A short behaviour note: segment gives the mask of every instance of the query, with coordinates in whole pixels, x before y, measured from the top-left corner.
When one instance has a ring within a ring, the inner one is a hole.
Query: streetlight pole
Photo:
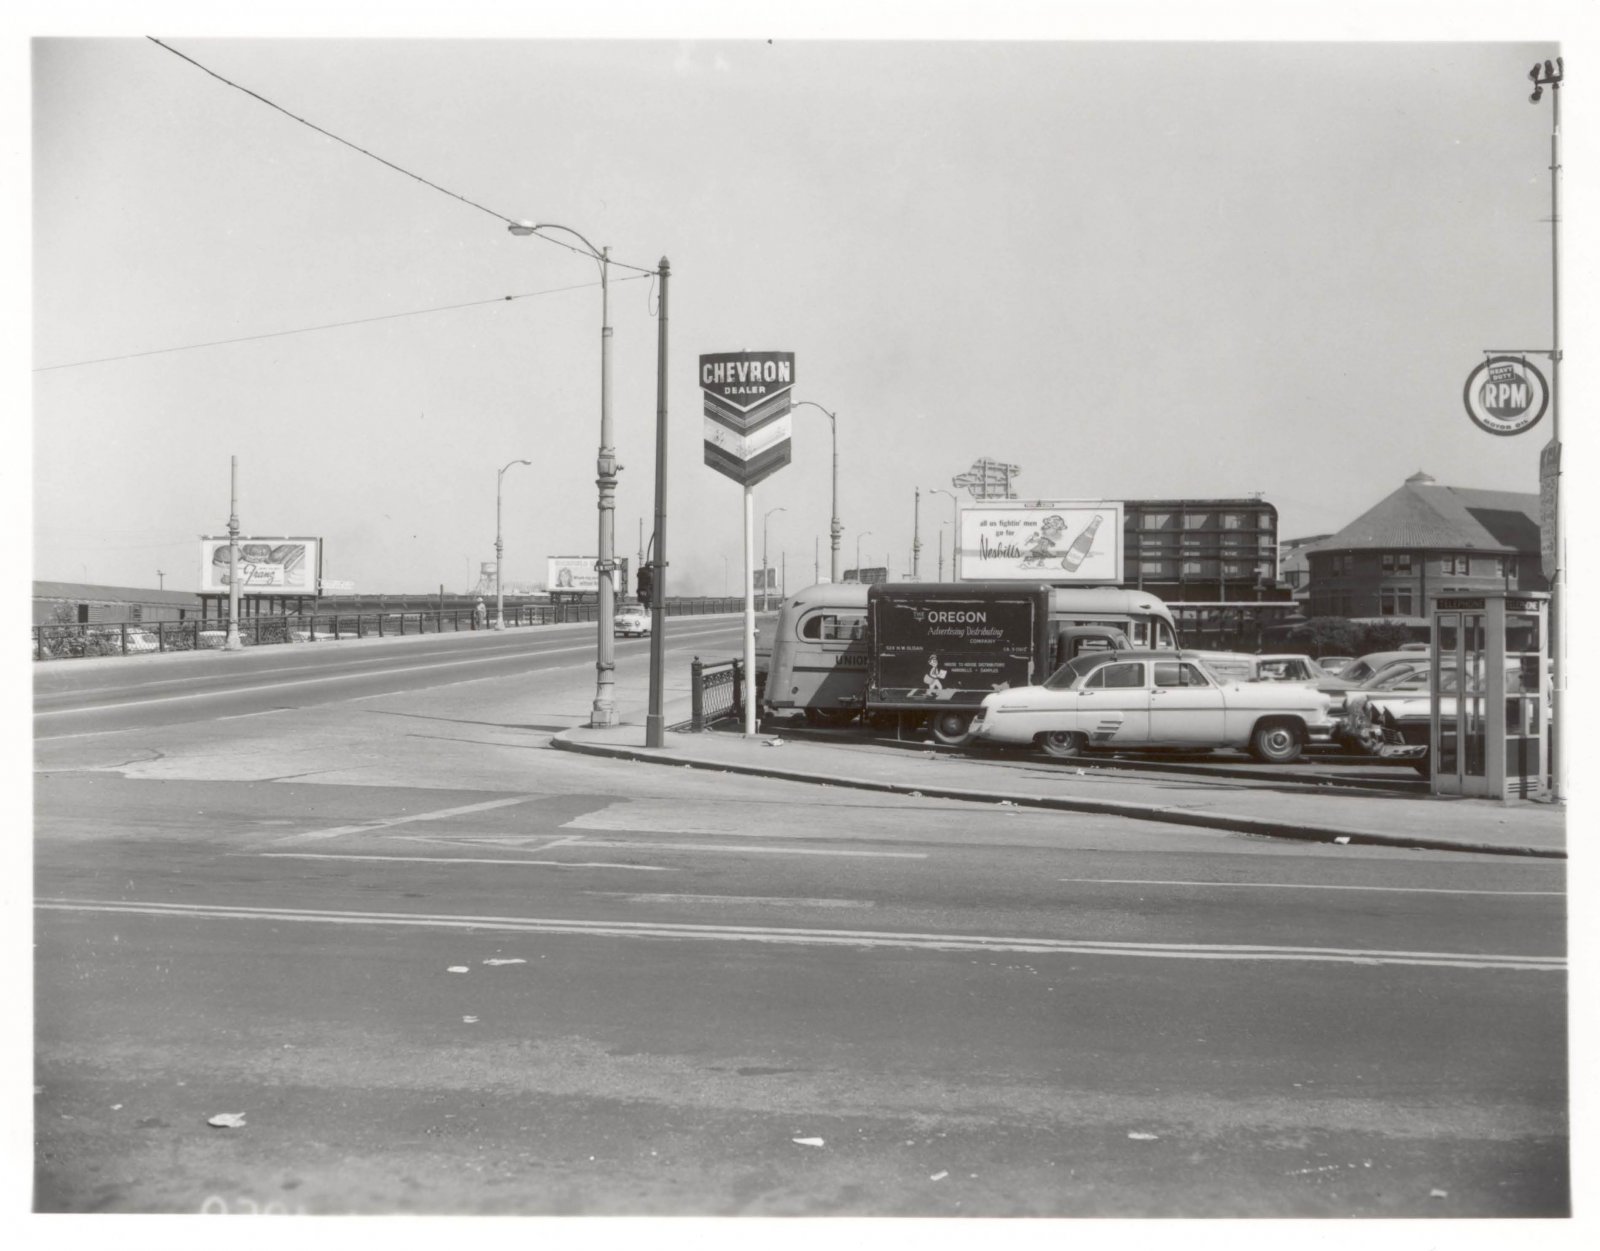
[[[952,580],[959,580],[959,568],[957,560],[959,549],[958,511],[959,499],[953,492],[939,488],[930,488],[930,493],[946,494],[952,501],[952,545],[951,558]]]
[[[157,571],[158,577],[158,590],[164,591],[164,572],[158,569]]]
[[[1551,526],[1552,566],[1550,572],[1551,602],[1552,685],[1551,700],[1552,736],[1550,769],[1552,800],[1557,803],[1565,803],[1565,658],[1566,645],[1564,528],[1560,481],[1560,367],[1562,358],[1559,290],[1560,196],[1560,91],[1564,78],[1564,61],[1558,57],[1553,65],[1549,60],[1535,64],[1528,76],[1535,86],[1529,100],[1537,105],[1547,85],[1552,91],[1551,161],[1551,273],[1552,319],[1550,410],[1552,420],[1551,439],[1541,456],[1541,478],[1549,476],[1552,491]]]
[[[649,689],[646,725],[646,748],[661,748],[664,744],[664,576],[667,565],[666,550],[667,457],[668,437],[667,372],[669,259],[663,255],[658,263],[657,278],[659,285],[658,314],[657,406],[656,421],[654,539],[652,575],[650,581],[652,618]]]
[[[238,622],[240,606],[239,583],[239,532],[237,475],[237,456],[231,456],[231,479],[230,514],[228,523],[230,551],[229,600],[229,618],[223,650],[233,651],[242,650],[243,645],[239,635]]]
[[[791,408],[806,406],[816,407],[829,418],[832,438],[832,512],[830,524],[830,539],[831,557],[830,578],[832,582],[838,582],[840,577],[840,543],[843,528],[839,518],[838,497],[838,465],[839,467],[836,414],[813,401],[796,401],[791,404]]]
[[[768,520],[773,513],[787,510],[780,506],[769,510],[763,515],[762,546],[762,612],[769,611],[769,587],[767,534]]]
[[[614,546],[615,493],[619,469],[612,443],[610,368],[612,330],[609,323],[608,294],[609,248],[598,248],[573,228],[551,223],[538,224],[514,223],[507,227],[514,236],[529,236],[544,230],[560,230],[580,240],[599,265],[602,299],[601,356],[601,427],[597,463],[598,512],[598,558],[595,566],[598,576],[596,690],[589,725],[594,729],[616,725],[617,718],[614,696]]]
[[[503,475],[511,467],[518,464],[529,465],[533,462],[526,459],[518,459],[510,462],[499,470],[497,476],[496,531],[495,549],[496,553],[496,615],[493,629],[498,631],[504,629],[503,609],[503,578],[502,499]]]

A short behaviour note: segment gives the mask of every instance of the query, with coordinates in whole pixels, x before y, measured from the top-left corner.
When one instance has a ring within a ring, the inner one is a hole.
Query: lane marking
[[[724,905],[741,905],[758,904],[763,906],[861,909],[871,909],[877,907],[876,901],[820,898],[804,898],[668,893],[650,893],[590,890],[582,892],[587,895],[622,899],[628,902],[643,903],[702,903]]]
[[[342,911],[55,898],[36,900],[36,910],[84,913],[114,913],[164,917],[472,930],[610,937],[749,942],[761,944],[967,952],[972,951],[1177,959],[1431,967],[1459,969],[1565,972],[1566,958],[1499,954],[1213,944],[1174,944],[842,930],[512,917]]]
[[[273,840],[273,845],[295,845],[324,840],[349,834],[376,831],[414,822],[435,820],[522,804],[543,796],[525,795],[440,810],[407,815],[354,825],[300,833]]]
[[[1078,883],[1146,886],[1183,886],[1301,890],[1318,890],[1465,895],[1551,897],[1565,897],[1566,891],[1463,889],[1352,885],[1200,881],[1174,880],[1076,878],[1062,878],[1057,880],[1064,883]]]
[[[927,859],[929,853],[919,853],[754,846],[749,845],[675,844],[646,841],[633,841],[575,838],[565,845],[577,847],[610,847],[667,851],[708,852],[743,854],[802,855],[831,857]]]
[[[401,856],[321,853],[263,852],[255,854],[267,858],[285,858],[309,860],[366,861],[441,864],[470,864],[536,866],[568,869],[583,868],[612,868],[653,872],[660,871],[671,872],[676,870],[663,866],[625,864],[617,862],[568,862],[522,859],[463,857]]]
[[[431,669],[452,668],[493,663],[509,659],[505,654],[384,669],[341,672],[326,672],[313,677],[276,681],[250,686],[231,686],[218,689],[92,705],[34,711],[35,718],[133,708],[151,704],[223,697],[280,689],[292,686],[424,672]],[[590,650],[587,644],[570,647],[549,649],[536,653],[537,658],[569,652]]]

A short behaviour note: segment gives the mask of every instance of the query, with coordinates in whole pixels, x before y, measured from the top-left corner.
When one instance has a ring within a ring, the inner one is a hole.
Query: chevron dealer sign
[[[790,412],[795,365],[793,352],[751,351],[700,355],[700,383],[704,396],[704,463],[747,487],[753,486],[790,462],[792,418]]]

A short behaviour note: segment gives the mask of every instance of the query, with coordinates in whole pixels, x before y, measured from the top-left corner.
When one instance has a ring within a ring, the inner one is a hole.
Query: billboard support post
[[[233,651],[242,650],[243,645],[239,635],[238,622],[240,607],[239,580],[239,532],[237,475],[237,456],[231,456],[230,513],[228,525],[230,547],[229,568],[229,615],[224,650]]]

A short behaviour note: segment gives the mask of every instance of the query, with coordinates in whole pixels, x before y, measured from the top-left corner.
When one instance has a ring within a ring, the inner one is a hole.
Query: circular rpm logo
[[[1490,356],[1469,375],[1464,392],[1465,404],[1470,417],[1481,428],[1494,435],[1515,435],[1530,429],[1542,418],[1549,401],[1549,389],[1543,376],[1537,368],[1520,357]]]

